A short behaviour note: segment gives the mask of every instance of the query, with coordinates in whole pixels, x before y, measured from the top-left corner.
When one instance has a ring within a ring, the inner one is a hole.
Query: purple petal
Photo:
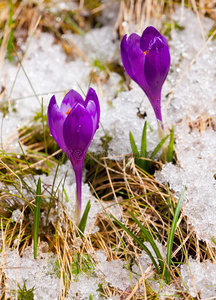
[[[133,76],[133,74],[130,62],[128,56],[128,48],[127,39],[127,35],[125,35],[122,40],[121,43],[121,56],[123,65],[128,75],[134,80],[135,80]]]
[[[145,65],[145,77],[148,84],[152,92],[153,99],[151,100],[158,100],[160,97],[162,86],[166,78],[169,71],[170,65],[170,59],[169,48],[166,39],[162,37],[157,37],[153,39],[152,43],[150,43],[149,49],[146,56]]]
[[[128,48],[128,57],[131,67],[133,75],[132,79],[143,89],[146,90],[147,87],[144,72],[145,59],[145,55],[139,47],[131,44]]]
[[[61,149],[65,152],[67,149],[64,141],[63,134],[63,125],[67,115],[61,112],[56,102],[56,99],[53,95],[50,101],[47,114],[48,120],[48,125],[51,133],[56,142]]]
[[[61,104],[60,110],[65,114],[68,114],[70,110],[72,110],[74,106],[78,103],[84,105],[84,101],[82,97],[79,93],[72,89],[66,94]]]
[[[156,118],[162,123],[162,119],[161,108],[161,100],[159,97],[157,100],[153,100],[149,99],[153,108],[153,109],[155,113]]]
[[[86,152],[92,140],[94,134],[93,129],[93,121],[89,112],[82,105],[78,103],[69,114],[64,123],[63,128],[63,134],[65,143],[69,151],[66,153],[74,166],[78,163],[83,162]]]
[[[100,107],[98,98],[96,93],[94,89],[90,88],[87,94],[85,102],[86,108],[86,109],[90,114],[93,120],[93,134],[97,130],[99,126],[100,112]]]
[[[142,35],[141,38],[140,43],[140,47],[142,50],[144,52],[148,50],[150,43],[155,37],[162,37],[161,35],[154,27],[150,26],[148,27],[144,30]]]
[[[140,49],[140,43],[141,37],[135,33],[132,33],[129,37],[127,41],[128,45],[133,45],[131,44],[138,46]]]

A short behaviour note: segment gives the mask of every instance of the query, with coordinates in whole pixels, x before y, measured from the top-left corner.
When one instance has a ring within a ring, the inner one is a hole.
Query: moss
[[[208,37],[212,36],[212,35],[216,29],[216,25],[213,25],[209,32],[208,33]],[[213,37],[213,39],[216,39],[216,33]]]
[[[163,34],[166,36],[170,37],[170,33],[172,29],[175,29],[181,31],[185,29],[185,27],[180,25],[175,21],[171,22],[173,23],[165,22],[163,24]]]
[[[25,280],[22,287],[18,284],[18,289],[19,287],[18,294],[18,299],[23,300],[33,300],[34,298],[34,291],[35,287],[32,287],[32,288],[28,290],[26,286],[26,281],[28,280]]]
[[[101,5],[101,1],[99,0],[85,0],[84,3],[84,7],[89,10],[92,10],[99,7]]]

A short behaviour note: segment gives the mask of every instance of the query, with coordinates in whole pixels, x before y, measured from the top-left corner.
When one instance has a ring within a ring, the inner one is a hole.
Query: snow
[[[23,219],[23,217],[22,212],[18,209],[17,209],[13,211],[12,216],[12,220],[16,222],[18,221],[18,223],[21,223]]]
[[[1,254],[2,254],[1,262],[3,266],[3,271],[7,278],[6,283],[7,293],[8,297],[11,296],[15,299],[15,295],[13,296],[12,290],[15,294],[18,289],[18,285],[22,288],[25,282],[27,290],[34,288],[34,299],[44,299],[44,295],[46,295],[46,299],[50,299],[57,300],[59,294],[61,290],[61,282],[57,276],[55,270],[55,266],[57,259],[53,254],[49,253],[43,253],[42,248],[43,243],[42,242],[38,252],[38,258],[36,259],[33,258],[33,252],[31,247],[27,247],[24,251],[22,258],[17,251],[18,250],[7,249],[4,254],[4,250]]]
[[[214,264],[209,260],[207,260],[201,263],[191,258],[189,258],[188,263],[184,264],[181,268],[181,275],[184,283],[186,287],[185,288],[189,294],[193,297],[197,297],[195,296],[200,295],[201,299],[215,299],[216,291],[216,265]]]
[[[101,299],[100,294],[97,290],[98,290],[99,286],[98,287],[99,282],[98,278],[91,277],[87,278],[88,277],[84,274],[80,274],[82,275],[79,275],[77,280],[70,284],[70,287],[67,294],[67,298],[68,300],[72,299],[76,299],[83,300],[89,299],[90,294],[92,295],[93,299]]]
[[[171,164],[171,163],[164,165],[162,171],[157,173],[156,178],[163,183],[169,182],[170,189],[174,190],[177,199],[185,185],[187,188],[185,194],[187,201],[184,205],[184,214],[189,217],[189,221],[193,226],[199,238],[211,243],[211,238],[216,239],[216,222],[214,213],[216,208],[216,188],[214,175],[215,173],[216,158],[215,154],[216,144],[216,139],[211,138],[215,135],[215,131],[209,129],[201,133],[196,130],[190,134],[185,134],[181,136],[176,145],[177,154],[181,167]]]
[[[203,50],[192,65],[188,70],[175,91],[174,96],[168,108],[167,115],[171,121],[167,120],[168,121],[179,122],[185,119],[186,116],[194,120],[203,115],[215,116],[216,103],[215,98],[215,71],[216,59],[214,54],[216,47],[215,41],[208,44]],[[205,43],[200,29],[198,20],[195,14],[189,10],[185,9],[183,15],[185,17],[181,20],[180,8],[179,8],[173,17],[179,24],[184,26],[184,30],[177,30],[171,31],[171,40],[169,41],[171,56],[171,63],[172,77],[169,72],[168,80],[173,88],[180,79],[182,74],[189,66],[189,65]],[[206,36],[207,36],[214,23],[211,19],[206,18],[202,18],[201,23]],[[190,19],[190,22],[185,21]]]

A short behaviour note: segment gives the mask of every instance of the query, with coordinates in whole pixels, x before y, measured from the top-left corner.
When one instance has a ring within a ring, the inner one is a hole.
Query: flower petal
[[[121,56],[123,65],[128,75],[134,80],[135,80],[133,74],[130,62],[128,56],[128,48],[127,39],[127,35],[125,35],[122,40],[121,43]]]
[[[84,101],[82,97],[79,93],[72,89],[66,94],[61,104],[60,110],[65,114],[67,113],[69,109],[72,110],[74,106],[78,103],[84,105]]]
[[[63,126],[63,134],[65,143],[68,149],[66,153],[71,161],[73,165],[82,161],[83,161],[87,150],[92,140],[94,134],[93,129],[93,121],[91,116],[89,112],[82,105],[78,103],[69,114],[66,119]]]
[[[91,88],[90,87],[86,97],[85,103],[86,109],[90,114],[93,120],[93,134],[97,130],[99,126],[100,112],[100,107],[98,98],[96,93],[94,89]]]
[[[64,151],[68,150],[67,149],[64,141],[63,134],[63,125],[67,115],[61,112],[56,102],[56,98],[53,95],[50,101],[47,114],[48,120],[48,125],[51,133],[56,142],[60,148]]]
[[[148,50],[150,43],[155,37],[162,37],[161,35],[154,27],[150,26],[148,27],[144,30],[140,40],[140,47],[142,50],[144,52]]]
[[[160,97],[162,86],[166,78],[169,71],[170,65],[170,59],[169,48],[166,39],[163,37],[157,37],[153,39],[153,40],[150,44],[148,54],[147,52],[145,63],[145,77],[148,84],[152,92],[154,100],[156,100]]]
[[[144,71],[145,61],[145,55],[139,47],[131,44],[128,48],[128,54],[129,62],[130,62],[133,74],[133,78],[132,78],[144,91],[147,95],[149,98],[149,89],[146,80]]]
[[[134,33],[132,33],[129,37],[127,41],[128,45],[132,45],[132,44],[137,46],[140,47],[140,42],[141,38],[138,34]]]

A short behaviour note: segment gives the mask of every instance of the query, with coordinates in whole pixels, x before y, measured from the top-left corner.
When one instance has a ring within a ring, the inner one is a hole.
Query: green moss
[[[32,287],[32,288],[28,290],[26,286],[26,281],[28,280],[24,280],[22,288],[18,283],[18,286],[18,300],[33,300],[34,298],[34,293],[35,287]],[[15,296],[16,292],[16,291],[12,290],[12,292]]]
[[[9,113],[10,109],[11,111],[16,113],[17,111],[15,105],[15,101],[11,101],[10,103],[10,107],[9,104],[9,102],[7,101],[3,101],[1,102],[0,103],[0,110],[3,114],[3,118],[4,117]]]
[[[92,61],[92,66],[96,68],[100,71],[105,71],[107,68],[105,64],[98,59],[96,59]]]
[[[212,35],[216,29],[216,25],[213,25],[213,26],[210,30],[208,34],[208,37],[212,36]],[[213,37],[213,39],[216,39],[216,33]]]
[[[56,260],[55,264],[53,266],[53,270],[55,274],[57,277],[58,278],[60,279],[61,278],[61,274],[59,260]]]
[[[175,29],[180,31],[185,29],[185,27],[180,25],[175,21],[171,22],[173,23],[164,22],[163,25],[163,34],[166,36],[170,37],[170,33],[172,29]]]
[[[94,271],[95,267],[89,255],[85,254],[81,256],[80,255],[78,252],[74,257],[73,263],[72,266],[72,274],[76,277],[79,273],[84,272],[85,274],[92,273]]]
[[[99,0],[85,0],[84,3],[84,7],[89,10],[92,10],[100,6],[101,5],[101,1]]]

